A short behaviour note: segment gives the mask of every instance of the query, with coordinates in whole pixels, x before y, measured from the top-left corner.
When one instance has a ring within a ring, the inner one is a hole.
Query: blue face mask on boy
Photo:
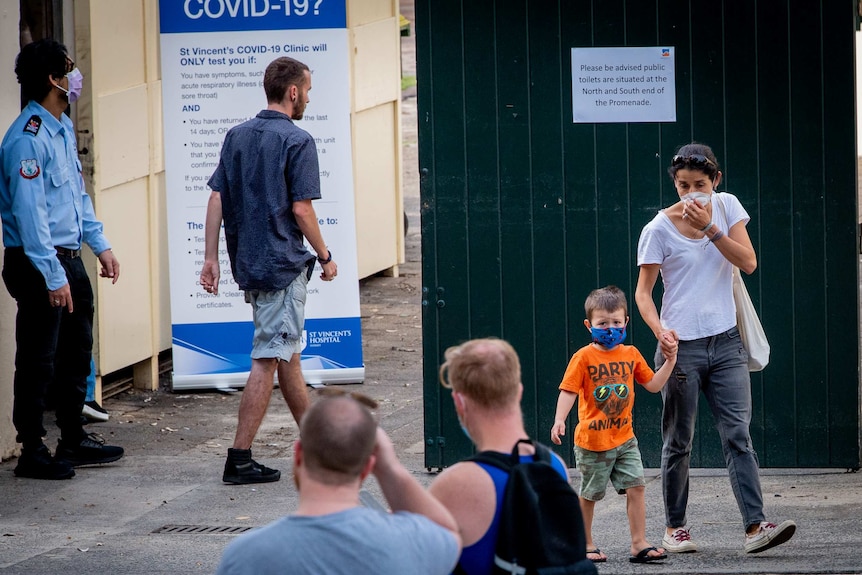
[[[626,326],[620,327],[601,328],[591,327],[590,329],[592,336],[593,342],[603,345],[609,350],[612,349],[624,341],[626,337]]]

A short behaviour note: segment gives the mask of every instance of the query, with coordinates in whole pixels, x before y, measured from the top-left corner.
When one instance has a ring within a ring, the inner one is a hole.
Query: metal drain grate
[[[165,525],[153,531],[154,534],[240,534],[255,528],[247,526],[218,526],[196,525]]]

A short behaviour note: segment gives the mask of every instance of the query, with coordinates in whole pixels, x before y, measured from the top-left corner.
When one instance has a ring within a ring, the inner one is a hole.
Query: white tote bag
[[[734,265],[733,269],[732,292],[736,307],[737,325],[743,345],[749,357],[748,364],[749,371],[754,372],[763,370],[769,364],[770,347],[764,330],[741,276],[740,270]],[[729,225],[723,201],[719,199],[718,203],[723,213],[725,224]]]
[[[763,370],[769,362],[770,347],[763,328],[741,276],[739,269],[734,266],[733,275],[733,296],[736,307],[737,325],[743,345],[748,354],[748,370],[754,372]]]

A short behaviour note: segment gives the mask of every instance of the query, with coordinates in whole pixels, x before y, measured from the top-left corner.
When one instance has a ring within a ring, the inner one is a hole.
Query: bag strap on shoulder
[[[467,460],[477,463],[482,463],[493,466],[508,472],[516,465],[520,464],[520,457],[519,448],[521,443],[532,445],[535,451],[534,458],[534,462],[545,462],[549,464],[552,462],[552,456],[550,450],[541,444],[530,439],[521,439],[516,442],[510,455],[505,454],[493,451],[483,451],[476,454]]]
[[[728,233],[730,228],[730,224],[727,213],[723,198],[719,196],[719,192],[715,192],[715,199],[714,204],[717,202],[720,209],[726,225],[728,226]],[[739,268],[734,265],[732,273],[735,277],[741,278]]]

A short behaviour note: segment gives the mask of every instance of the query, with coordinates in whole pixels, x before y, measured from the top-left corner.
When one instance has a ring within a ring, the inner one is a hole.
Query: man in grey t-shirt
[[[415,480],[397,459],[390,439],[376,423],[369,407],[374,406],[373,401],[358,394],[324,396],[305,413],[300,426],[301,437],[295,444],[294,479],[299,491],[299,506],[295,513],[237,538],[227,547],[216,575],[320,574],[335,575],[406,573],[413,575],[443,575],[451,572],[459,556],[461,544],[458,528],[451,514]],[[369,473],[374,475],[391,509],[391,513],[361,506],[359,498],[360,486]]]

